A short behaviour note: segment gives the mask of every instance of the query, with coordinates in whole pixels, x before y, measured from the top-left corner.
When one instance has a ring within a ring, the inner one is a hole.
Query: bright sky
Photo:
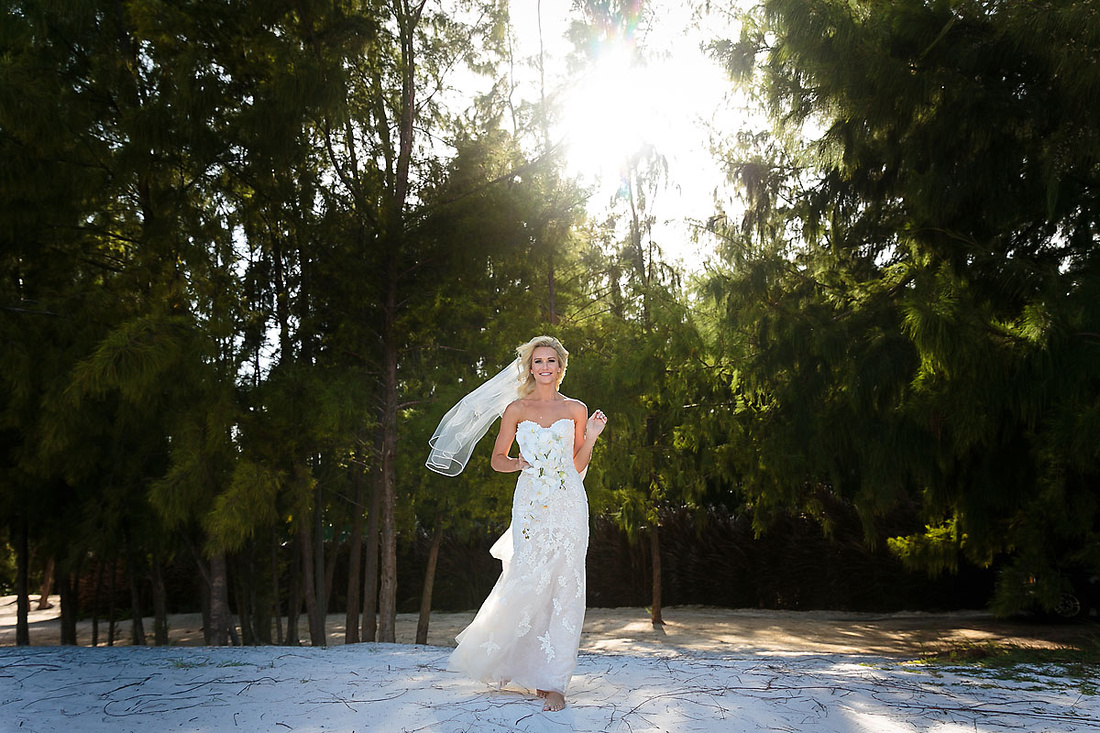
[[[546,50],[547,95],[562,91],[565,100],[561,125],[552,135],[566,141],[571,172],[596,188],[588,209],[598,219],[608,209],[621,186],[622,163],[648,142],[668,161],[668,181],[652,202],[657,222],[652,235],[670,261],[679,261],[691,270],[699,270],[708,253],[691,241],[691,221],[704,221],[715,211],[714,192],[724,190],[723,176],[707,145],[714,127],[730,138],[744,122],[744,103],[730,96],[732,86],[721,69],[698,48],[705,34],[692,26],[689,4],[674,0],[648,0],[632,38],[638,52],[632,56],[624,44],[609,44],[600,50],[596,64],[579,77],[569,75],[565,58],[572,48],[564,34],[571,20],[578,18],[569,0],[541,0],[542,39]],[[538,0],[511,0],[511,15],[520,58],[537,59],[539,45]],[[533,87],[530,98],[538,98],[537,69],[530,70]],[[710,37],[722,35],[713,18],[707,22]]]

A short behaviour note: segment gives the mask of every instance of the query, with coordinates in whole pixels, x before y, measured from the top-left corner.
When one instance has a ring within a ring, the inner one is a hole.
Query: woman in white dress
[[[514,398],[504,410],[490,465],[498,472],[520,472],[513,500],[511,526],[491,552],[503,562],[503,572],[471,624],[456,637],[459,643],[449,659],[449,668],[493,684],[513,683],[536,691],[545,700],[543,710],[556,711],[565,707],[565,694],[575,666],[585,610],[585,559],[588,541],[588,505],[580,473],[587,468],[595,442],[607,423],[607,418],[599,409],[589,416],[585,405],[558,392],[567,365],[568,353],[556,338],[541,336],[520,347],[514,376],[523,378]],[[451,416],[450,412],[433,438],[433,458],[429,458],[428,466],[447,474],[439,465],[440,433]],[[519,456],[509,456],[513,442],[519,442]]]

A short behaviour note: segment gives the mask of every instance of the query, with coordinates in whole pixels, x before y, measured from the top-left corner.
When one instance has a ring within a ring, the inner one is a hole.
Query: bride
[[[451,476],[462,470],[473,446],[505,404],[491,460],[494,471],[520,473],[512,504],[511,526],[490,551],[503,562],[502,574],[470,625],[457,636],[458,646],[450,657],[448,668],[500,686],[509,682],[537,691],[549,712],[565,707],[565,693],[575,667],[585,608],[585,559],[588,541],[588,504],[581,476],[591,458],[593,447],[608,418],[598,409],[589,418],[585,404],[558,392],[567,367],[568,353],[557,338],[542,335],[519,347],[515,363],[467,397],[446,415],[432,439],[428,467]],[[519,456],[509,456],[513,441],[519,444]]]

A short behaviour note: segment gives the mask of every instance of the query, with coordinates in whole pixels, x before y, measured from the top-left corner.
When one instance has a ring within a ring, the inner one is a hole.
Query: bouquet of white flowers
[[[541,430],[534,433],[532,444],[528,444],[524,457],[531,465],[523,471],[534,480],[536,488],[531,504],[540,503],[545,507],[553,490],[562,488],[564,484],[566,462],[569,458],[566,441],[559,432],[551,430]]]

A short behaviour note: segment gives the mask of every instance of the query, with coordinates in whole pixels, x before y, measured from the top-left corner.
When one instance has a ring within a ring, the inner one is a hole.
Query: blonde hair
[[[522,365],[525,375],[525,379],[519,388],[518,393],[521,398],[528,396],[534,390],[535,380],[532,370],[533,352],[537,347],[548,347],[554,349],[560,361],[561,371],[558,376],[555,388],[560,388],[561,383],[564,378],[568,362],[568,352],[556,337],[545,336],[538,336],[516,348],[516,354]]]

